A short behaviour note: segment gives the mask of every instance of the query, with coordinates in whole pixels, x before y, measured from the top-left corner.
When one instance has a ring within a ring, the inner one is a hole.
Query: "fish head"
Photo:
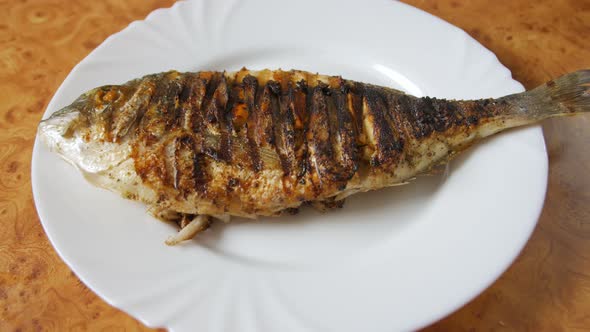
[[[130,144],[123,142],[115,142],[109,137],[107,129],[109,125],[110,116],[106,116],[117,106],[113,101],[116,96],[122,95],[118,86],[105,86],[90,90],[79,97],[71,104],[54,113],[48,118],[40,122],[38,129],[38,137],[50,150],[55,152],[67,161],[85,173],[100,173],[112,168],[130,158],[131,149]],[[111,100],[104,100],[107,95]]]

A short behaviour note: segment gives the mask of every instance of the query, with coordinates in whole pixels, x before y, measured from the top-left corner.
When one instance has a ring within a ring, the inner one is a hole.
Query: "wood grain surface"
[[[147,329],[134,319],[107,304],[86,288],[60,259],[48,241],[37,216],[31,194],[30,161],[36,126],[50,98],[73,66],[112,33],[119,31],[133,20],[142,19],[155,8],[170,6],[173,1],[140,0],[74,1],[58,0],[16,1],[0,0],[0,331],[68,330],[142,331]],[[550,163],[548,192],[540,221],[531,239],[518,259],[494,285],[457,312],[429,327],[424,331],[590,331],[590,115],[546,121],[544,128]],[[500,61],[512,71],[514,78],[530,88],[564,73],[590,67],[590,0],[489,1],[409,0],[411,4],[459,26],[497,55]]]

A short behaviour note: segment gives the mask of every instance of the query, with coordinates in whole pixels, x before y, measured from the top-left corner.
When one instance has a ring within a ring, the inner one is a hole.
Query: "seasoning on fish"
[[[351,194],[407,183],[418,175],[427,173],[483,138],[509,128],[531,124],[547,118],[590,111],[590,70],[577,71],[549,82],[533,90],[496,99],[455,101],[427,97],[418,98],[393,89],[300,71],[251,71],[244,69],[237,72],[210,72],[180,73],[175,71],[149,75],[121,85],[102,86],[86,92],[71,104],[39,123],[39,136],[48,146],[78,168],[89,182],[119,193],[124,197],[144,202],[151,214],[161,219],[178,222],[181,231],[166,242],[172,245],[191,238],[208,227],[215,219],[228,221],[231,216],[250,218],[293,213],[305,203],[323,210],[342,206],[344,199]]]

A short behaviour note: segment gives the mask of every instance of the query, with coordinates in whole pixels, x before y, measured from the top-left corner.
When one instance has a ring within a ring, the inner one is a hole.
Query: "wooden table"
[[[170,6],[173,1],[140,0],[76,1],[57,0],[19,1],[0,0],[0,223],[0,330],[133,330],[146,330],[144,326],[126,314],[108,305],[85,287],[59,258],[49,243],[37,217],[30,187],[30,161],[36,126],[50,98],[73,66],[109,35],[124,28],[131,20],[142,19],[155,8]],[[590,116],[548,120],[544,125],[550,163],[548,192],[543,212],[534,234],[519,258],[493,286],[457,312],[429,327],[426,331],[486,331],[497,330],[562,331],[590,330]],[[494,53],[512,71],[514,78],[530,88],[564,73],[590,67],[590,0],[489,1],[409,0],[407,2],[461,27]]]

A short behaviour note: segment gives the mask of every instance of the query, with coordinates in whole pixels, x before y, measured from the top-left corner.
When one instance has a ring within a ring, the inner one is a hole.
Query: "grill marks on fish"
[[[282,190],[288,193],[297,192],[300,200],[311,200],[343,190],[364,164],[373,169],[391,167],[403,159],[411,163],[412,156],[407,154],[407,145],[453,126],[476,123],[489,114],[483,111],[485,101],[457,103],[431,98],[418,98],[391,91],[385,88],[343,80],[338,77],[320,80],[313,75],[282,72],[278,74],[255,77],[248,73],[229,75],[217,72],[204,72],[180,74],[172,72],[149,76],[126,87],[129,98],[122,98],[121,105],[113,114],[110,135],[118,141],[136,129],[139,138],[135,143],[133,156],[137,173],[155,188],[167,185],[177,190],[184,196],[194,193],[222,201],[232,201],[232,197],[224,197],[256,184],[256,174],[264,170],[274,170],[282,174]],[[232,175],[231,191],[223,192],[220,185],[211,184],[222,175],[216,165],[252,172],[246,178]]]
[[[272,114],[274,129],[276,151],[279,157],[280,163],[285,176],[289,176],[295,167],[295,147],[294,116],[292,107],[293,95],[292,87],[290,83],[284,88],[277,82],[272,82],[271,89],[272,94],[271,99]]]
[[[164,135],[166,126],[166,107],[170,98],[169,94],[170,90],[169,91],[170,82],[166,79],[163,78],[155,81],[156,83],[153,96],[148,104],[147,109],[140,121],[139,128],[140,138],[146,146],[149,146],[160,141],[160,138]]]
[[[390,95],[390,99],[393,109],[392,115],[400,121],[407,136],[420,140],[421,139],[429,136],[434,132],[442,133],[454,127],[464,130],[469,130],[471,126],[478,124],[481,121],[499,115],[506,111],[507,104],[500,105],[500,104],[489,107],[489,103],[497,103],[489,99],[469,101],[455,101],[426,97],[421,98],[405,95]]]
[[[308,161],[311,172],[311,178],[314,188],[318,192],[322,190],[322,184],[331,178],[329,173],[332,173],[333,155],[332,147],[330,143],[330,134],[329,117],[327,111],[327,102],[323,91],[325,86],[319,84],[311,90],[310,95],[311,102],[309,110],[308,130],[306,134],[308,149]]]
[[[206,154],[215,160],[223,160],[227,161],[228,156],[227,149],[228,137],[222,137],[224,129],[226,129],[224,117],[225,109],[228,99],[227,86],[222,73],[214,73],[211,77],[208,84],[203,105],[203,130],[204,142],[203,149]]]
[[[137,124],[137,120],[142,118],[144,113],[149,105],[154,88],[154,84],[151,79],[148,78],[140,82],[130,98],[120,107],[119,111],[113,113],[111,126],[112,130],[111,136],[114,141],[118,142]]]
[[[295,153],[297,161],[296,164],[297,179],[300,184],[305,185],[305,178],[309,167],[308,154],[307,133],[309,126],[309,111],[310,99],[308,92],[308,86],[304,79],[295,83],[293,102],[293,109],[295,121],[294,127],[295,129]]]
[[[337,127],[337,139],[339,155],[339,162],[341,166],[340,175],[342,181],[347,181],[353,177],[359,166],[358,143],[357,141],[358,131],[355,124],[354,110],[348,101],[349,89],[341,79],[339,85],[332,93],[334,104],[336,109]]]
[[[189,73],[184,81],[184,85],[180,97],[181,108],[183,117],[181,125],[185,131],[190,132],[199,133],[203,132],[204,117],[201,111],[207,88],[207,81],[196,74]]]
[[[137,131],[138,139],[133,142],[132,156],[135,161],[136,169],[143,181],[156,185],[165,186],[174,183],[177,175],[174,165],[174,152],[175,140],[167,137],[166,133],[174,127],[181,109],[179,97],[182,91],[181,84],[169,75],[154,75],[153,87],[148,90],[153,93],[144,109],[135,108],[135,114],[126,116],[119,116],[120,121],[115,121],[115,128],[125,128],[124,124],[131,118],[138,122]],[[138,93],[145,82],[139,82]],[[126,110],[121,107],[120,112]]]
[[[270,81],[257,92],[254,114],[255,124],[253,128],[254,132],[254,139],[259,149],[259,153],[262,159],[263,167],[267,167],[271,168],[275,167],[276,153],[275,148],[275,132],[273,127],[272,104],[272,95],[271,86],[277,82]]]
[[[389,111],[389,107],[387,97],[383,95],[379,89],[368,86],[365,90],[365,94],[363,102],[364,125],[372,150],[370,162],[372,166],[379,166],[385,164],[392,164],[403,149],[404,143],[404,139],[397,127],[393,122],[392,116]]]
[[[247,116],[245,127],[246,147],[249,157],[251,166],[254,171],[257,172],[261,171],[262,167],[262,163],[255,136],[256,126],[256,96],[258,92],[258,82],[256,78],[250,75],[248,75],[243,78],[242,82],[244,97],[244,104],[246,108]]]
[[[296,131],[295,106],[295,92],[292,81],[288,81],[281,94],[279,91],[279,112],[276,113],[275,122],[278,123],[279,130],[274,134],[280,139],[278,139],[281,146],[280,150],[281,164],[286,175],[291,175],[295,172],[297,167],[296,144]]]

